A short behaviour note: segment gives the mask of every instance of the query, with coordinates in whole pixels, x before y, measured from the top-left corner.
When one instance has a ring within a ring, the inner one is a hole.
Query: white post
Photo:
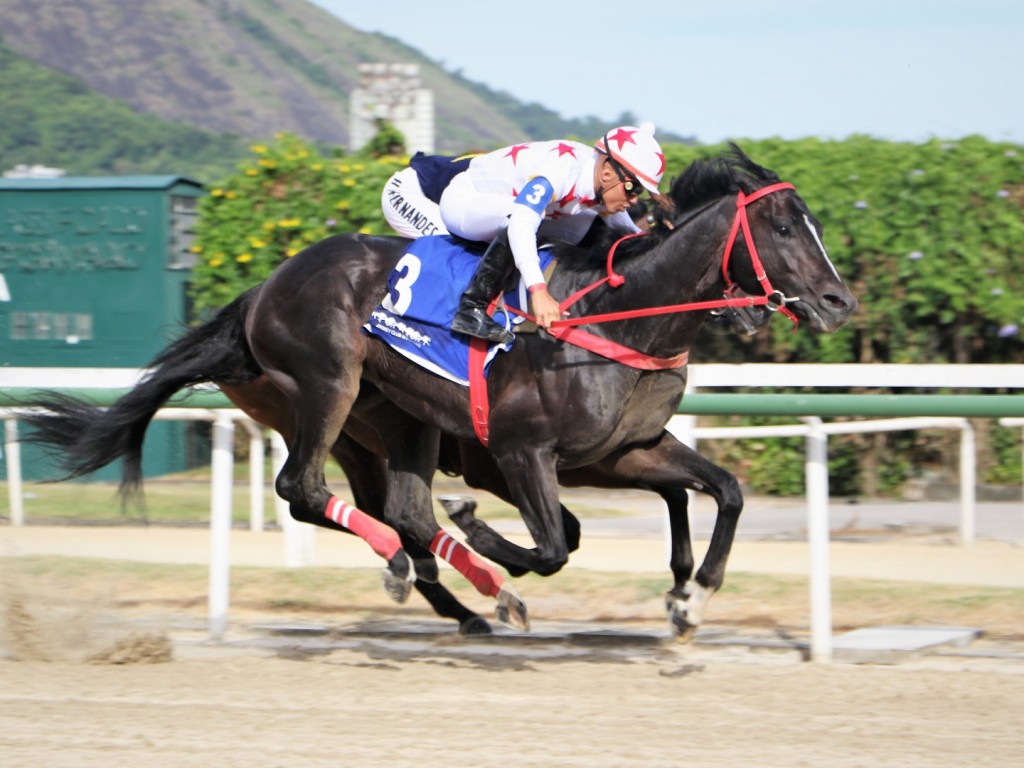
[[[810,552],[810,569],[811,625],[810,656],[812,661],[826,663],[832,660],[832,621],[831,612],[829,502],[827,455],[827,437],[819,417],[804,417],[804,421],[811,427],[806,439],[806,461],[805,472],[808,513],[808,541]]]
[[[972,424],[965,419],[961,431],[960,454],[960,485],[961,507],[960,533],[961,545],[968,548],[973,545],[975,538],[976,467],[976,455],[975,432]]]
[[[210,639],[221,640],[226,630],[229,603],[230,555],[230,541],[233,474],[233,443],[234,423],[230,414],[225,411],[217,411],[213,426],[213,433],[210,532],[211,547],[208,592],[208,628]]]
[[[254,532],[260,532],[264,531],[265,513],[264,486],[265,460],[264,434],[261,426],[253,422],[242,421],[249,434],[249,462],[250,466],[249,477],[250,503],[250,530]]]
[[[16,527],[24,526],[24,515],[20,445],[18,441],[18,435],[17,420],[8,418],[5,422],[5,443],[4,447],[7,464],[7,475],[10,510],[10,524]]]

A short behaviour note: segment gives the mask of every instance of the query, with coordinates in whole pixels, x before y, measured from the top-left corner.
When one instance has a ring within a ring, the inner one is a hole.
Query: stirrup
[[[512,342],[515,338],[514,334],[492,320],[482,309],[475,307],[461,309],[456,312],[451,324],[452,331],[496,343]]]

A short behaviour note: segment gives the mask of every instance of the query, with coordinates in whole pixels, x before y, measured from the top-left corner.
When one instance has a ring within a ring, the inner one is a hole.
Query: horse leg
[[[492,635],[492,629],[485,619],[462,604],[439,580],[439,571],[434,555],[403,530],[398,530],[403,547],[412,560],[416,575],[414,586],[439,616],[457,621],[461,635]],[[346,474],[357,506],[383,521],[386,506],[388,477],[386,461],[365,448],[344,432],[332,449],[332,454]]]
[[[400,604],[407,599],[415,579],[415,571],[396,531],[334,495],[326,484],[324,469],[328,455],[338,438],[358,392],[360,367],[356,364],[327,366],[325,356],[311,363],[312,370],[305,373],[301,381],[265,365],[264,369],[274,385],[287,395],[295,410],[294,429],[288,456],[276,480],[275,487],[279,496],[289,503],[290,514],[298,521],[318,525],[326,518],[364,539],[387,564],[382,574],[389,596]]]
[[[474,517],[475,502],[469,496],[452,496],[439,499],[448,514],[467,535],[467,539],[474,550],[502,565],[512,573],[531,571],[546,576],[559,571],[567,563],[569,550],[563,521],[562,506],[558,500],[558,489],[553,458],[549,452],[538,447],[496,458],[506,478],[506,485],[511,491],[512,503],[516,505],[536,545],[534,549],[528,549],[507,540],[483,522]]]
[[[440,432],[435,428],[422,424],[403,412],[391,408],[387,415],[388,424],[379,432],[387,447],[388,467],[387,502],[385,508],[385,520],[396,529],[408,533],[411,538],[453,566],[482,594],[496,599],[497,619],[503,623],[524,630],[529,628],[526,606],[517,592],[492,566],[486,563],[437,525],[433,512],[430,484],[437,466]]]
[[[483,489],[514,506],[515,502],[504,476],[490,453],[477,442],[458,441],[458,466],[465,482],[469,487]],[[483,536],[487,530],[494,538],[499,536],[483,521],[475,518],[476,501],[465,495],[451,495],[437,498],[454,523],[468,536]],[[579,521],[561,502],[559,508],[568,551],[573,552],[579,548],[581,529]],[[517,577],[527,573],[528,569],[510,564],[503,564],[512,576]]]
[[[343,431],[330,452],[346,474],[356,506],[383,522],[387,482],[386,461]],[[439,616],[458,621],[460,635],[492,634],[492,629],[485,619],[459,602],[456,597],[439,582],[436,561],[431,553],[400,531],[403,548],[412,559],[416,575],[415,587]],[[289,400],[264,375],[246,384],[220,384],[221,391],[252,419],[280,433],[287,444],[291,446],[294,429],[294,410]],[[317,516],[308,521],[315,525],[335,531],[352,533],[327,517]]]
[[[702,622],[708,600],[721,586],[743,504],[742,493],[734,476],[681,443],[666,431],[655,444],[626,450],[608,457],[593,468],[611,478],[622,478],[634,486],[650,489],[660,494],[668,504],[672,542],[670,563],[675,584],[666,594],[666,609],[674,634],[687,641]],[[715,525],[705,558],[696,574],[691,576],[694,564],[687,511],[686,489],[706,493],[715,499],[718,509]]]

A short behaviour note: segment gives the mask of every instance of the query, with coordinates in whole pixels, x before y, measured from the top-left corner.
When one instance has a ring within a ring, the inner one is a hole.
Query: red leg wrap
[[[503,577],[491,566],[483,561],[462,544],[453,538],[443,530],[439,530],[430,547],[430,551],[445,560],[469,580],[472,585],[482,594],[493,597],[497,596],[504,581]]]
[[[357,535],[368,543],[374,552],[386,560],[390,560],[402,547],[399,537],[396,531],[384,523],[376,520],[357,508],[346,503],[333,495],[326,506],[325,516]]]

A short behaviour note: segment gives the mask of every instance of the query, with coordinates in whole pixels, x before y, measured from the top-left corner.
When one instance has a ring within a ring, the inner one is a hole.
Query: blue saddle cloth
[[[446,379],[468,387],[469,337],[451,331],[450,326],[461,296],[473,275],[484,249],[484,244],[472,243],[446,235],[423,237],[412,241],[388,280],[388,296],[373,312],[363,327],[364,332],[380,338],[401,354]],[[514,289],[504,295],[504,304],[519,309],[528,307],[526,287],[520,279]],[[494,317],[495,321],[514,331],[524,318],[502,311],[500,306]],[[485,373],[497,353],[511,349],[512,343],[494,345],[489,349],[485,364]],[[552,256],[541,250],[541,267],[546,267]]]

